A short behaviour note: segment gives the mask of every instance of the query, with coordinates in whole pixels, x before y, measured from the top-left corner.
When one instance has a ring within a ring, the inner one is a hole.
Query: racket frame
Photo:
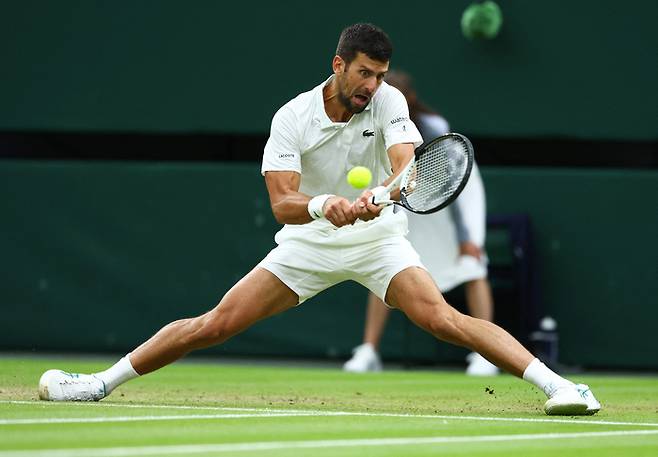
[[[459,195],[463,190],[467,183],[472,169],[474,158],[474,150],[472,144],[468,138],[458,133],[451,132],[440,136],[429,141],[425,142],[415,149],[413,157],[398,176],[390,183],[385,188],[384,194],[389,193],[397,187],[400,186],[400,201],[390,200],[377,200],[382,194],[372,196],[372,203],[380,205],[387,205],[394,204],[402,206],[409,211],[418,214],[430,214],[438,211],[450,205]],[[443,141],[449,137],[457,138],[466,144],[467,156],[467,161],[466,170],[459,185],[450,197],[439,205],[428,210],[418,210],[411,207],[408,202],[405,193],[408,177],[414,164],[426,153],[428,147],[439,141]]]

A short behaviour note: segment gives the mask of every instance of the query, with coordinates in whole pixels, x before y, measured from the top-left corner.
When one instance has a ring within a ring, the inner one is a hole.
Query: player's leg
[[[386,296],[387,303],[402,310],[412,321],[441,340],[469,348],[483,355],[500,367],[517,376],[521,377],[525,369],[534,358],[523,346],[506,331],[490,322],[460,313],[446,302],[428,273],[421,268],[411,267],[400,272],[391,280]]]
[[[175,321],[166,326],[130,354],[130,360],[136,372],[142,375],[160,368],[177,360],[189,352],[222,343],[246,329],[256,322],[295,306],[298,302],[298,296],[272,273],[258,266],[244,277],[228,291],[216,307],[201,316]]]
[[[363,343],[354,349],[352,358],[344,364],[343,369],[350,372],[356,372],[381,371],[382,367],[381,359],[378,353],[379,345],[386,325],[390,310],[376,295],[370,292],[368,298]]]
[[[486,277],[470,280],[464,284],[466,303],[469,313],[473,317],[492,322],[494,313],[493,306],[493,296],[489,282]],[[468,365],[466,371],[467,374],[473,376],[493,376],[499,373],[498,368],[477,352],[472,352],[467,355]]]
[[[587,386],[574,384],[553,372],[537,359],[507,332],[493,323],[462,314],[449,305],[444,299],[427,272],[421,268],[411,266],[394,276],[387,289],[386,300],[390,305],[400,308],[416,324],[440,339],[469,348],[483,355],[501,368],[516,376],[520,377],[542,389],[549,398],[545,405],[546,414],[593,414],[599,410],[600,406]]]
[[[390,312],[390,308],[373,293],[369,293],[365,327],[364,332],[364,342],[372,345],[378,350],[381,340]]]
[[[106,371],[90,375],[73,374],[55,370],[46,371],[40,381],[39,392],[40,398],[47,400],[98,400],[106,396],[120,384],[139,375],[149,373],[175,361],[192,351],[221,343],[251,326],[255,322],[295,306],[298,302],[298,296],[272,273],[258,266],[237,283],[212,310],[198,317],[178,320],[165,326],[147,341]]]
[[[494,313],[493,297],[489,281],[485,278],[480,278],[464,283],[466,303],[469,313],[473,317],[492,322]]]

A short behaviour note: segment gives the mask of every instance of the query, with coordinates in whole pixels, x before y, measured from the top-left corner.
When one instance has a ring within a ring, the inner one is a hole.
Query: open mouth
[[[355,94],[353,98],[360,104],[364,104],[368,103],[369,99],[370,98],[366,96],[361,94]]]

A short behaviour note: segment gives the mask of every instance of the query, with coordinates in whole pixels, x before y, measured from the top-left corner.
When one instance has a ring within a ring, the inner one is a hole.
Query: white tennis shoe
[[[478,353],[474,352],[467,355],[466,360],[468,361],[468,365],[466,370],[466,374],[470,376],[495,376],[499,374],[500,370],[494,365]]]
[[[353,349],[353,355],[351,359],[346,362],[343,366],[344,371],[356,373],[373,372],[377,372],[382,371],[382,363],[379,355],[372,345],[368,343],[365,343]]]
[[[45,372],[41,377],[39,383],[39,397],[41,400],[54,401],[98,401],[106,396],[106,389],[103,381],[93,375],[70,373],[59,370],[52,369]]]
[[[588,386],[584,384],[579,384],[561,387],[557,389],[545,403],[544,408],[547,415],[592,415],[598,412],[601,407]]]

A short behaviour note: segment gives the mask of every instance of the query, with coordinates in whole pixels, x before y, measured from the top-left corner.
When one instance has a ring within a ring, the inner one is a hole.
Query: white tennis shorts
[[[274,274],[285,284],[299,296],[299,304],[334,285],[347,280],[353,280],[363,285],[384,301],[389,284],[394,276],[405,269],[414,266],[424,268],[417,253],[406,238],[402,234],[366,242],[349,245],[336,245],[299,239],[285,241],[271,251],[258,265]]]

